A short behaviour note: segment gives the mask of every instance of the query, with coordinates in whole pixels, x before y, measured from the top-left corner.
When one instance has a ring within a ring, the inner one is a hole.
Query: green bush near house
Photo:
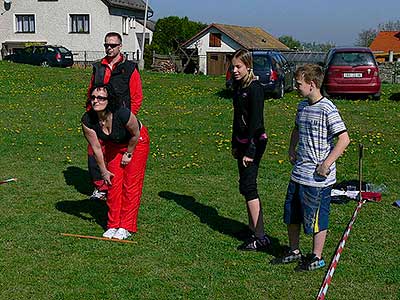
[[[133,237],[134,245],[61,236],[61,233],[101,236],[106,214],[105,203],[89,202],[88,197],[91,192],[86,164],[86,144],[80,128],[80,118],[84,110],[85,96],[91,70],[47,68],[0,62],[0,178],[18,177],[19,182],[0,185],[0,270],[0,299],[273,299],[315,299],[324,275],[324,270],[307,273],[294,273],[294,265],[273,266],[268,263],[279,248],[287,243],[285,226],[282,222],[283,202],[291,168],[287,158],[287,148],[299,97],[293,92],[278,100],[267,99],[265,103],[265,118],[269,139],[267,150],[260,169],[259,188],[263,203],[267,232],[275,242],[274,252],[266,253],[242,253],[235,249],[241,242],[236,233],[245,228],[247,216],[244,201],[238,191],[236,165],[230,154],[230,144],[232,109],[230,100],[223,91],[225,78],[177,74],[141,73],[145,97],[139,118],[150,129],[151,149],[139,217],[139,232]],[[358,176],[358,144],[363,143],[365,148],[363,175],[365,181],[388,186],[381,203],[366,203],[359,214],[341,257],[328,292],[328,299],[399,299],[400,267],[398,261],[400,233],[400,209],[391,205],[399,196],[400,177],[399,173],[400,103],[390,100],[391,95],[400,93],[400,85],[383,85],[382,101],[335,99],[348,128],[352,143],[338,162],[338,181],[356,180]],[[332,204],[330,228],[325,250],[325,258],[329,262],[357,203],[352,201],[343,205]],[[310,250],[311,238],[302,236],[303,252]]]

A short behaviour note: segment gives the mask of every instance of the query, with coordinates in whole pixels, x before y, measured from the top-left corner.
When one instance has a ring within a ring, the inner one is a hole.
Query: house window
[[[219,33],[210,33],[209,46],[210,47],[221,47],[221,34]]]
[[[35,16],[33,15],[16,15],[16,32],[23,33],[34,33],[35,31]]]
[[[89,15],[85,14],[73,14],[75,15],[70,15],[70,33],[89,33]]]
[[[126,35],[129,33],[129,19],[128,17],[124,17],[123,15],[122,20],[122,32],[125,36]]]

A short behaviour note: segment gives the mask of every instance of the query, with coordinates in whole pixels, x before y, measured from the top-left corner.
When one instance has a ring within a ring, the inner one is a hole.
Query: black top
[[[120,144],[127,143],[132,136],[126,128],[126,125],[130,117],[131,113],[129,109],[122,107],[113,113],[111,132],[109,135],[104,133],[100,124],[97,114],[92,110],[85,113],[82,117],[81,122],[86,126],[91,129],[95,131],[98,138],[103,141],[108,141]]]
[[[233,99],[234,115],[233,122],[232,145],[233,148],[237,148],[240,144],[238,140],[247,141],[247,149],[244,154],[249,157],[254,158],[256,150],[255,142],[265,132],[264,123],[264,94],[262,86],[258,80],[253,80],[247,88],[239,88],[234,91]]]

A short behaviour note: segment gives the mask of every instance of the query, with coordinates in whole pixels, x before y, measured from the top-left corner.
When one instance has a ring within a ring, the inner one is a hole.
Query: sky
[[[288,34],[301,42],[333,43],[337,46],[351,46],[355,44],[360,32],[371,28],[376,30],[378,25],[391,21],[400,20],[400,0],[329,0],[220,0],[148,0],[148,4],[153,9],[154,14],[151,20],[172,16],[187,17],[191,20],[208,24],[217,23],[244,26],[252,26],[259,27],[276,37]]]

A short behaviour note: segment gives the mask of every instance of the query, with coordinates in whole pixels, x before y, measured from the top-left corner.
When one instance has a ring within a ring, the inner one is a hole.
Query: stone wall
[[[384,83],[400,83],[400,62],[385,62],[379,64],[379,69],[381,81]]]

